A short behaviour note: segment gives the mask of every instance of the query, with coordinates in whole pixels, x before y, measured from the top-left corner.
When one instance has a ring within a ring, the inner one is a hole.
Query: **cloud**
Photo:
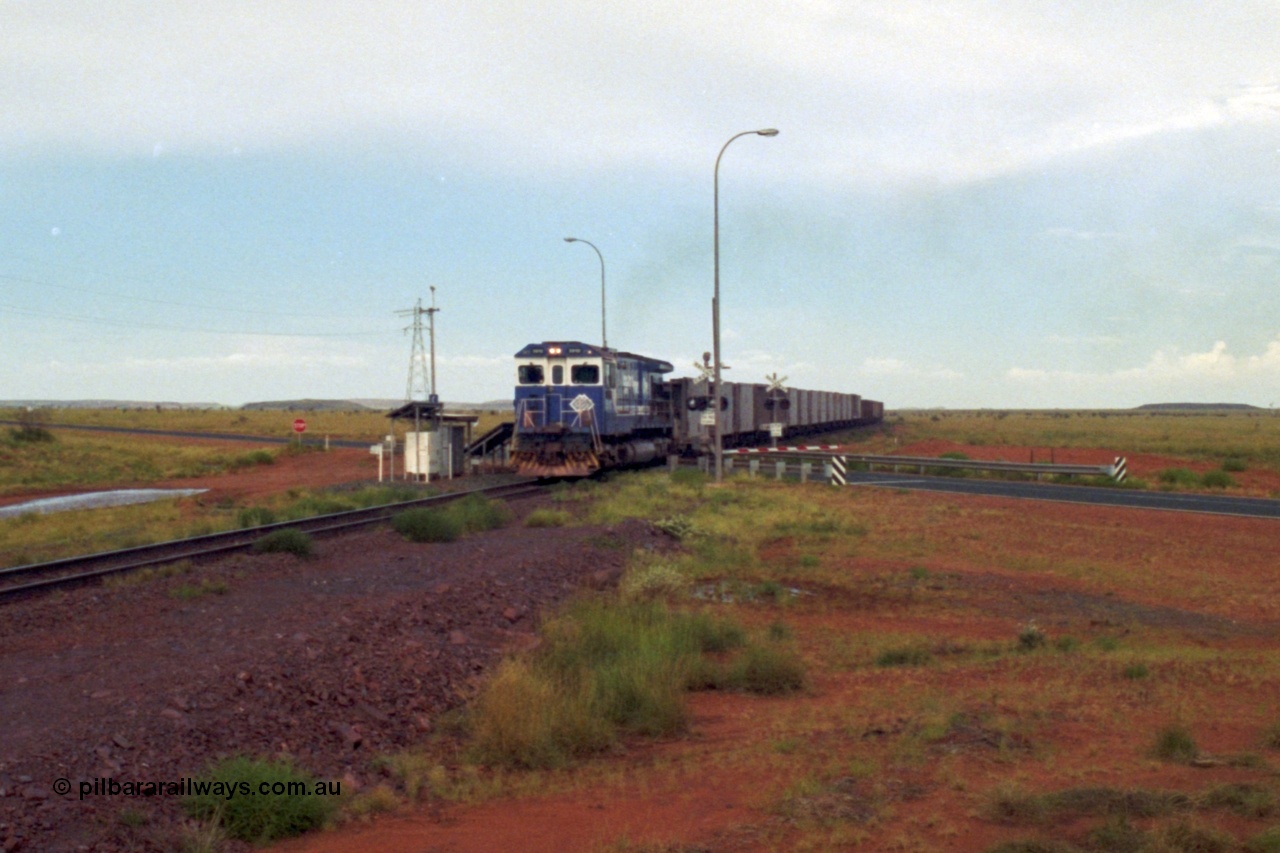
[[[307,339],[290,339],[287,343],[276,339],[250,338],[233,345],[233,350],[217,354],[152,357],[131,356],[111,361],[98,361],[85,363],[51,362],[50,369],[68,374],[125,375],[192,375],[205,379],[227,374],[242,374],[290,370],[316,371],[320,370],[366,368],[372,363],[369,352],[357,351],[336,351],[333,342]]]
[[[1114,345],[1121,343],[1123,339],[1118,336],[1108,335],[1093,335],[1071,336],[1052,333],[1046,336],[1045,340],[1053,344],[1065,346],[1081,346]]]
[[[1085,241],[1090,241],[1107,238],[1116,238],[1122,236],[1119,232],[1109,231],[1104,232],[1064,227],[1052,227],[1041,232],[1046,236],[1064,238]]]
[[[1182,353],[1175,349],[1158,350],[1144,365],[1101,372],[1065,371],[1018,367],[1009,368],[1005,373],[1007,380],[1022,384],[1051,384],[1078,388],[1113,389],[1140,388],[1148,392],[1167,393],[1182,390],[1212,396],[1216,393],[1223,397],[1239,394],[1261,394],[1280,381],[1280,337],[1268,343],[1260,354],[1240,356],[1230,352],[1226,341],[1217,341],[1207,351]]]
[[[1034,4],[935,3],[922,0],[844,4],[812,0],[782,5],[746,0],[729,11],[714,3],[664,0],[633,6],[575,1],[479,4],[281,0],[273,3],[121,0],[106,7],[89,0],[64,0],[55,13],[38,1],[0,3],[6,50],[0,58],[0,94],[7,106],[0,147],[54,146],[139,153],[232,152],[406,142],[427,157],[441,151],[522,171],[532,164],[572,171],[641,163],[704,173],[708,157],[730,132],[757,124],[780,126],[789,164],[762,150],[734,152],[742,166],[766,156],[779,182],[803,175],[830,181],[967,180],[1043,165],[1065,154],[1160,134],[1237,122],[1280,122],[1280,90],[1270,78],[1278,15],[1272,3],[1212,2],[1184,16],[1146,8],[1057,8],[1049,15]]]
[[[871,357],[863,360],[859,370],[863,375],[905,378],[917,378],[946,380],[950,381],[963,379],[965,374],[950,368],[936,366],[923,368],[914,366],[903,360],[892,357]]]

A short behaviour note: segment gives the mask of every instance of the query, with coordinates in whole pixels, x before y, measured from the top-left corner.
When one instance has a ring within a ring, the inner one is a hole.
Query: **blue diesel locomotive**
[[[675,368],[668,362],[575,341],[532,343],[516,353],[515,425],[511,459],[519,472],[536,476],[585,476],[603,468],[641,464],[670,453],[673,416],[669,389],[661,378]]]
[[[643,464],[670,454],[690,455],[709,452],[714,434],[707,408],[715,409],[706,380],[662,378],[674,370],[670,362],[574,341],[532,343],[516,353],[517,381],[515,392],[512,461],[518,472],[535,476],[586,476],[600,469]],[[883,404],[854,394],[774,387],[757,384],[725,382],[718,397],[724,447],[760,446],[774,437],[794,438],[876,423],[883,418]]]

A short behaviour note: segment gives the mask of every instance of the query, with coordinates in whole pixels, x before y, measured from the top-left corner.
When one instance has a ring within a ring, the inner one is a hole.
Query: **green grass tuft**
[[[1197,757],[1198,750],[1193,739],[1188,731],[1182,726],[1173,725],[1163,729],[1158,733],[1152,751],[1154,756],[1164,760],[1180,763],[1188,763]]]
[[[237,757],[220,762],[193,780],[193,784],[214,786],[208,793],[198,793],[184,798],[183,804],[189,816],[199,820],[216,820],[231,838],[259,844],[299,834],[322,826],[336,804],[336,798],[316,793],[319,783],[312,777],[287,764]]]
[[[256,541],[252,549],[258,553],[289,553],[301,558],[311,557],[314,553],[314,546],[312,537],[303,531],[293,528],[283,528],[267,534]]]
[[[408,540],[414,542],[451,542],[457,540],[463,533],[463,525],[459,519],[442,508],[419,507],[403,511],[394,516],[391,523],[394,530]]]
[[[1224,489],[1229,488],[1235,485],[1234,479],[1225,470],[1206,471],[1200,478],[1201,485],[1210,488],[1220,488]]]
[[[792,649],[775,642],[748,645],[730,665],[723,684],[725,688],[763,695],[778,695],[796,692],[806,687],[805,666],[799,655]]]
[[[405,510],[392,518],[392,528],[412,542],[447,542],[454,541],[466,533],[479,532],[503,526],[510,519],[506,506],[479,495],[471,495],[442,507],[418,507]]]
[[[1139,680],[1147,678],[1150,674],[1147,666],[1142,663],[1134,663],[1125,666],[1122,672],[1123,677],[1130,680]]]
[[[1163,469],[1157,473],[1157,479],[1166,486],[1175,487],[1181,486],[1192,487],[1196,485],[1199,479],[1195,473],[1184,467],[1172,467]]]
[[[923,666],[931,663],[933,658],[932,654],[928,649],[916,646],[887,649],[880,653],[875,660],[875,665],[882,668],[904,666]]]
[[[475,759],[487,764],[532,768],[557,767],[612,746],[621,735],[665,736],[683,731],[689,719],[684,694],[690,686],[717,686],[721,680],[720,672],[708,667],[702,653],[741,644],[742,632],[736,625],[701,614],[674,611],[658,601],[588,598],[573,601],[560,615],[544,624],[542,645],[531,656],[505,662],[472,709],[471,718]]]
[[[562,527],[569,523],[571,518],[567,511],[542,508],[531,511],[525,518],[524,526],[530,528]]]
[[[275,511],[268,507],[255,506],[243,508],[237,513],[237,525],[241,528],[259,527],[275,523],[278,519]]]
[[[1280,827],[1273,827],[1255,836],[1245,843],[1244,848],[1247,853],[1280,853]]]

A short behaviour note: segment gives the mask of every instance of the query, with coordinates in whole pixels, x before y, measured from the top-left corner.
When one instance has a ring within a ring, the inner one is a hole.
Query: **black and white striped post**
[[[829,466],[830,470],[829,481],[832,486],[843,486],[847,484],[846,471],[847,471],[846,458],[843,454],[831,457]]]
[[[1126,457],[1116,457],[1112,467],[1111,476],[1113,480],[1117,483],[1123,482],[1127,475],[1127,461]]]

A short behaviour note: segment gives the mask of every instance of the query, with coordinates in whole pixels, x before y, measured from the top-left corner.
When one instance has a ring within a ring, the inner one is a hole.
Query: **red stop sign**
[[[306,423],[304,419],[298,418],[293,421],[293,430],[297,433],[303,433],[306,429]]]

